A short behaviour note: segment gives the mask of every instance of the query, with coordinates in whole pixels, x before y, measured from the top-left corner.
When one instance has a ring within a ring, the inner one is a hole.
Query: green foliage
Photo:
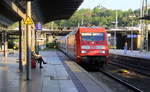
[[[91,25],[107,27],[115,27],[116,14],[116,10],[108,9],[107,9],[103,7],[98,6],[96,7],[95,8],[91,10],[92,9],[83,9],[76,11],[72,17],[68,20],[56,20],[58,21],[51,22],[45,25],[46,27],[47,25],[49,29],[52,25],[53,22],[53,28],[55,24],[55,27],[59,28],[68,27],[76,27],[83,24],[84,25]],[[138,19],[140,12],[140,10],[134,10],[130,9],[126,11],[118,10],[117,9],[118,15],[118,26],[123,27],[128,26],[132,26],[132,22],[133,20],[133,25],[137,25],[139,21]],[[133,18],[128,17],[132,15],[134,15],[137,17]]]
[[[20,47],[18,46],[19,44],[19,38],[18,40],[19,37],[15,35],[9,35],[8,40],[8,48],[9,48],[13,49],[15,45],[16,48]]]
[[[8,48],[12,48],[12,50],[15,45],[15,42],[14,44],[13,40],[8,40]]]
[[[44,25],[45,28],[57,29],[59,24],[59,21],[57,24],[57,20],[54,24],[54,22],[50,22]]]
[[[13,29],[19,26],[19,22],[15,22],[15,23],[8,27],[11,29]]]
[[[57,43],[55,42],[51,42],[53,43],[48,43],[46,44],[46,48],[56,48],[57,47]]]

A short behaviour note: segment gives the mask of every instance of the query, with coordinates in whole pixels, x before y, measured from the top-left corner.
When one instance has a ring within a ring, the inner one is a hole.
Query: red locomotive
[[[105,29],[104,28],[96,27],[95,28],[91,27],[81,27],[74,31],[73,31],[63,38],[62,38],[58,40],[59,44],[59,49],[60,49],[67,54],[67,55],[76,60],[76,62],[80,64],[84,63],[89,64],[94,64],[102,66],[107,63],[108,59],[109,51],[107,40],[107,33]]]

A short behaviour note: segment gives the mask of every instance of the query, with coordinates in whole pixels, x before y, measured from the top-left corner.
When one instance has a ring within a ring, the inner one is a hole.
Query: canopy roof
[[[59,1],[55,0],[32,0],[32,17],[35,22],[47,23],[48,22],[53,20],[66,19],[70,18],[72,15],[78,8],[83,1],[84,0],[57,0]],[[26,6],[25,1],[27,0],[0,0],[0,23],[4,25],[8,25],[19,20],[20,18],[21,20],[21,16],[20,16],[16,13],[13,11],[11,3],[15,3],[20,10],[25,14],[26,9],[25,4]],[[9,20],[7,21],[9,22],[5,21],[7,23],[4,23],[1,21],[5,19]],[[9,5],[8,6],[8,1],[11,4]]]

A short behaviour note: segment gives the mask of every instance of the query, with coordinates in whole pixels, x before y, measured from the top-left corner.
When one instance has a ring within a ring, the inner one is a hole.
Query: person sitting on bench
[[[42,63],[44,64],[48,64],[43,60],[42,56],[37,53],[33,51],[32,53],[32,57],[33,56],[35,60],[37,60],[40,65],[40,68],[43,68]]]

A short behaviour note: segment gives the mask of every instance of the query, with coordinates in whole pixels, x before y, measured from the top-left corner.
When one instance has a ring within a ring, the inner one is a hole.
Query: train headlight
[[[81,51],[82,55],[83,53],[87,53],[87,51],[83,50]]]
[[[107,52],[105,51],[100,51],[100,53],[105,54]]]
[[[96,49],[105,49],[105,46],[103,45],[99,45],[101,46],[96,46]]]

